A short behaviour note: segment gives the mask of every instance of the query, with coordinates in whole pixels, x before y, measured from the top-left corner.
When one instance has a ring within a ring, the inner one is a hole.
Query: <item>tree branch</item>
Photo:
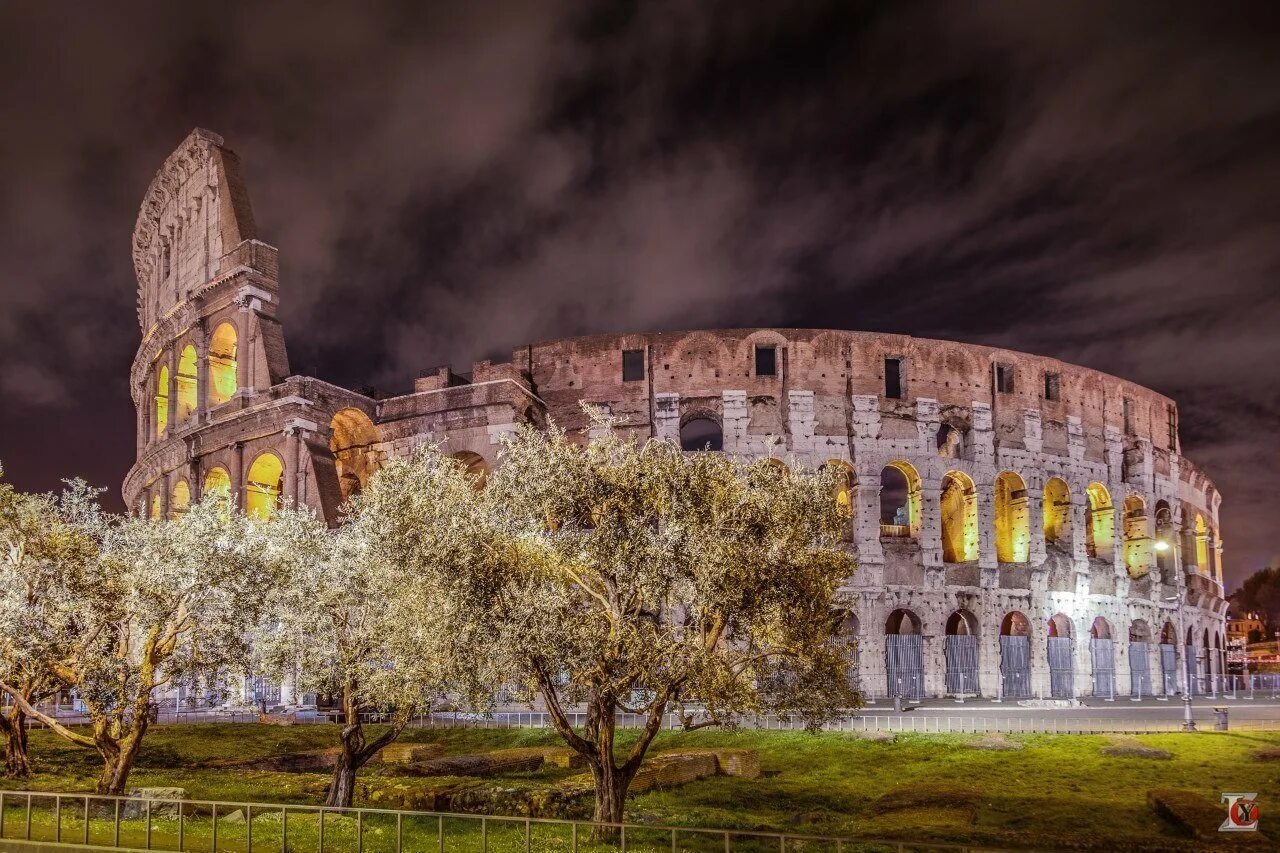
[[[45,724],[57,734],[71,742],[83,747],[96,749],[98,745],[94,739],[73,731],[55,719],[45,714],[32,705],[22,696],[20,691],[6,683],[0,681],[0,689],[9,694],[16,705],[22,709],[25,714]]]

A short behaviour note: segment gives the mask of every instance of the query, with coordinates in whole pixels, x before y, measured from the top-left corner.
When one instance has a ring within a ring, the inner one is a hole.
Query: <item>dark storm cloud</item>
[[[835,326],[954,338],[1040,352],[1123,375],[1181,401],[1185,451],[1211,472],[1223,492],[1228,575],[1237,579],[1273,557],[1280,460],[1270,436],[1280,414],[1277,273],[1280,268],[1280,79],[1275,12],[1258,5],[904,4],[580,3],[567,2],[456,5],[128,4],[97,8],[7,3],[0,15],[10,42],[0,54],[0,178],[0,392],[0,457],[21,485],[51,487],[58,476],[79,472],[114,487],[131,461],[133,420],[124,377],[137,340],[128,241],[143,190],[161,160],[195,124],[218,130],[244,158],[261,235],[281,248],[283,314],[294,368],[346,384],[404,388],[423,367],[498,355],[527,340],[590,332],[754,324]]]

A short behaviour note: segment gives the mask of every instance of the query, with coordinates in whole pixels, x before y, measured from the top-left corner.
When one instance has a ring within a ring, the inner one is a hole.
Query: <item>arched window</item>
[[[681,450],[686,451],[721,451],[723,447],[723,435],[721,425],[712,418],[704,415],[691,418],[682,425],[680,431]]]
[[[951,458],[959,458],[962,453],[962,436],[960,431],[948,424],[940,424],[936,437],[937,452],[940,457]]]
[[[977,491],[972,480],[964,472],[950,471],[943,478],[940,500],[943,558],[945,562],[959,563],[978,560],[979,538],[977,503]]]
[[[1156,541],[1153,545],[1157,567],[1163,576],[1168,572],[1172,565],[1173,545],[1173,526],[1171,509],[1167,501],[1161,500],[1156,502],[1155,515],[1155,533]]]
[[[208,471],[205,478],[203,492],[206,495],[216,494],[229,495],[231,490],[231,481],[228,473],[224,468],[218,467],[214,467]]]
[[[1202,515],[1197,513],[1194,524],[1196,566],[1200,574],[1208,574],[1210,568],[1209,559],[1208,530],[1207,525]]]
[[[238,388],[237,369],[237,334],[234,325],[225,321],[215,329],[211,339],[208,359],[210,387],[209,391],[210,405],[217,405],[227,401],[235,394]]]
[[[976,694],[978,690],[978,627],[976,618],[969,611],[961,609],[952,613],[946,624],[946,635],[944,646],[946,691],[951,694]]]
[[[451,458],[457,460],[465,469],[466,474],[473,479],[477,490],[483,488],[489,474],[489,468],[483,457],[476,453],[468,451],[463,451],[453,454]]]
[[[1088,556],[1103,560],[1111,560],[1114,555],[1114,510],[1108,490],[1102,484],[1095,482],[1088,485],[1087,494],[1089,518],[1086,527],[1086,547]]]
[[[1045,485],[1043,496],[1043,522],[1045,539],[1047,543],[1064,542],[1070,530],[1070,494],[1066,481],[1054,476]]]
[[[171,491],[169,513],[170,519],[177,519],[186,513],[190,504],[191,495],[190,488],[186,480],[178,480],[174,485]]]
[[[152,519],[160,519],[162,512],[162,496],[157,492],[152,495],[150,503],[150,508],[149,517]]]
[[[283,490],[283,465],[279,457],[271,453],[263,453],[256,458],[250,468],[245,485],[245,510],[247,514],[263,520],[270,520],[277,512]]]
[[[157,371],[156,378],[155,404],[156,408],[155,421],[155,435],[157,439],[162,438],[168,426],[170,383],[169,369],[167,365],[161,365]]]
[[[1147,533],[1147,518],[1145,502],[1139,495],[1130,495],[1124,502],[1123,530],[1124,536],[1124,559],[1129,572],[1133,576],[1139,576],[1148,573],[1150,565],[1151,540]]]
[[[1018,474],[1011,472],[1002,472],[996,479],[994,487],[995,495],[995,533],[997,561],[1008,563],[1025,563],[1029,561],[1029,547],[1030,543],[1028,502],[1025,484]]]
[[[856,515],[856,505],[854,491],[856,476],[851,466],[842,460],[830,460],[824,464],[823,468],[834,472],[835,479],[834,496],[837,506],[848,521],[845,528],[845,535],[846,541],[851,540],[853,536],[853,522]]]
[[[197,385],[197,354],[194,346],[188,345],[182,351],[179,359],[176,380],[176,398],[175,419],[178,424],[185,423],[195,412],[198,406]]]
[[[373,448],[380,440],[380,434],[371,419],[361,410],[354,408],[344,408],[335,414],[331,421],[330,449],[334,456],[341,496],[344,501],[363,490],[378,467],[377,451]]]
[[[921,513],[921,487],[920,478],[914,467],[904,461],[895,461],[882,469],[880,501],[881,517],[881,537],[908,538],[918,535]]]

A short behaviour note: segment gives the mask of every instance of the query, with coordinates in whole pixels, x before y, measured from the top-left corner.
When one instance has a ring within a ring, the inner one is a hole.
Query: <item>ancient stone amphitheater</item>
[[[130,375],[137,412],[137,461],[122,486],[126,504],[150,515],[175,514],[210,488],[230,489],[249,511],[269,515],[282,500],[304,503],[329,520],[382,463],[434,441],[479,470],[493,466],[500,437],[523,421],[586,429],[579,401],[595,402],[644,435],[681,442],[686,450],[773,457],[791,467],[838,466],[847,484],[838,497],[853,508],[847,543],[860,567],[844,589],[840,629],[856,635],[861,656],[854,676],[868,696],[982,695],[1015,698],[1169,694],[1181,689],[1184,666],[1193,690],[1211,689],[1223,668],[1224,623],[1217,490],[1180,451],[1175,402],[1122,379],[1048,358],[986,347],[892,335],[825,330],[762,329],[598,336],[521,345],[506,363],[478,362],[464,375],[443,367],[417,379],[412,392],[394,396],[361,393],[290,372],[280,322],[277,250],[259,240],[237,158],[216,134],[196,129],[166,161],[148,189],[133,236],[142,338]]]

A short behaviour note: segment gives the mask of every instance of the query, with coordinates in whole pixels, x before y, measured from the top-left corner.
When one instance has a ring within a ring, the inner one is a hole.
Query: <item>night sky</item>
[[[1275,3],[897,3],[717,2],[397,4],[3,2],[0,11],[0,461],[19,488],[48,489],[74,474],[110,488],[113,501],[134,454],[134,416],[126,376],[139,339],[129,241],[144,190],[164,158],[197,125],[219,132],[242,157],[261,237],[281,249],[282,315],[294,373],[403,392],[426,367],[508,355],[516,343],[586,333],[753,325],[834,327],[953,339],[1042,353],[1130,378],[1180,401],[1184,448],[1221,489],[1228,584],[1280,558],[1276,535],[1280,494],[1280,16]]]

